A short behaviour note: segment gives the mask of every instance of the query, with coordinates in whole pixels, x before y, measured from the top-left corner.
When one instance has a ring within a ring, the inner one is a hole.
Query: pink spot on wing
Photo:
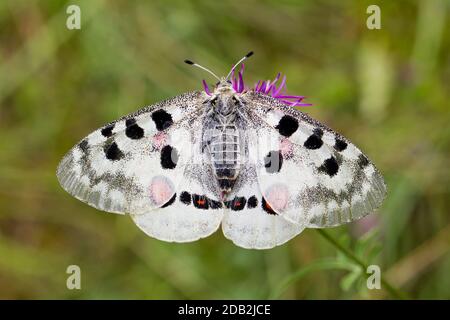
[[[293,145],[291,141],[287,138],[283,138],[280,142],[280,150],[282,155],[284,159],[288,159],[292,157],[293,155]]]
[[[283,184],[274,184],[266,191],[265,196],[266,201],[268,202],[270,206],[274,211],[278,212],[282,211],[287,207],[289,198],[289,192],[287,186]]]
[[[152,144],[155,149],[160,150],[161,150],[163,146],[165,146],[168,142],[168,135],[164,133],[160,132],[159,132],[152,137]]]
[[[151,202],[156,206],[160,206],[166,203],[171,199],[174,193],[174,188],[172,182],[167,178],[163,176],[155,176],[152,180],[149,187]]]

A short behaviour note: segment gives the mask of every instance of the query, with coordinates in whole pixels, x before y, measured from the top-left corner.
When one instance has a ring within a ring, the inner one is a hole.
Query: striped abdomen
[[[210,138],[209,150],[211,155],[211,161],[214,172],[219,183],[220,188],[224,193],[231,191],[231,190],[238,175],[241,164],[241,156],[239,130],[233,125],[220,125],[216,124]]]

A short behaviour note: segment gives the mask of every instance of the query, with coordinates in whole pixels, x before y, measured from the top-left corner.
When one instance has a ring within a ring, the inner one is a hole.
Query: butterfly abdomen
[[[212,130],[211,130],[208,138],[209,144],[209,150],[212,168],[219,184],[220,190],[226,193],[230,191],[233,187],[240,170],[241,163],[240,138],[238,130],[234,124],[221,124],[215,123]]]

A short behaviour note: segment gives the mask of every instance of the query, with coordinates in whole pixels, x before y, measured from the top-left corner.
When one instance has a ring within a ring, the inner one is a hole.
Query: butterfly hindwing
[[[176,188],[176,192],[173,196],[172,200],[160,208],[154,209],[141,214],[130,214],[135,224],[147,234],[155,238],[166,241],[175,242],[183,242],[194,241],[207,236],[211,234],[217,230],[222,220],[224,208],[223,205],[215,195],[205,191],[206,189],[202,182],[206,173],[200,170],[199,166],[195,166],[187,165],[183,177]],[[191,170],[195,171],[197,175],[195,180],[191,174]]]
[[[57,171],[57,176],[64,189],[77,198],[101,210],[118,213],[142,213],[154,208],[160,207],[170,201],[176,192],[175,187],[179,182],[190,154],[189,142],[187,132],[191,122],[196,120],[202,113],[202,102],[204,98],[204,93],[198,92],[190,92],[142,109],[134,113],[106,125],[90,134],[68,152],[59,165]]]
[[[376,168],[360,150],[345,138],[301,112],[283,104],[269,96],[250,91],[246,96],[248,114],[254,124],[253,134],[255,143],[250,145],[251,153],[256,155],[258,180],[264,197],[273,210],[292,222],[311,227],[324,227],[335,226],[361,218],[380,206],[386,192],[386,188],[382,177]]]
[[[202,119],[200,117],[190,123],[189,138],[185,143],[190,151],[186,151],[187,160],[184,166],[177,173],[180,177],[174,187],[175,191],[172,199],[162,207],[139,214],[130,214],[135,224],[147,234],[155,238],[166,241],[175,242],[183,242],[194,241],[207,236],[211,234],[217,230],[222,220],[224,209],[223,203],[219,201],[220,193],[214,180],[212,171],[205,154],[201,152],[202,146],[201,134]]]
[[[256,249],[268,249],[283,244],[301,232],[304,228],[304,226],[290,222],[269,208],[263,197],[256,176],[256,167],[249,164],[241,169],[240,175],[236,184],[236,191],[231,194],[229,199],[226,203],[227,210],[225,212],[222,224],[222,229],[225,236],[240,247]]]

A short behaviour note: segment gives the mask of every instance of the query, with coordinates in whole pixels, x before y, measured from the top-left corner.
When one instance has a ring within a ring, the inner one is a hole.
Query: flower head
[[[269,95],[279,100],[285,104],[293,107],[300,106],[311,106],[312,104],[302,102],[307,97],[303,96],[293,95],[289,95],[285,92],[286,88],[286,76],[281,77],[281,73],[278,74],[273,81],[269,80],[261,80],[256,83],[253,89],[254,91]],[[243,63],[236,77],[235,69],[231,72],[231,81],[233,89],[237,92],[241,93],[247,90],[252,90],[246,86],[243,79],[243,75],[245,67]],[[211,92],[205,80],[203,80],[203,84],[205,92],[209,95],[211,95]]]

